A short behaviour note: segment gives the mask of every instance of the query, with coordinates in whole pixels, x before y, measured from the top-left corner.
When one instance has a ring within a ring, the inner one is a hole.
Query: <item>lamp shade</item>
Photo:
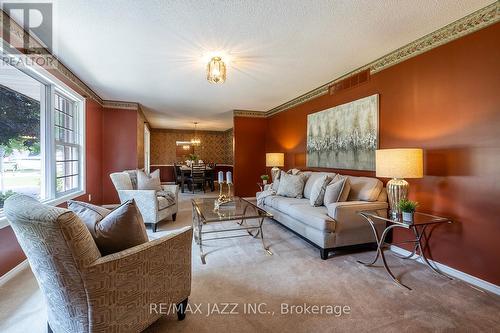
[[[423,150],[418,148],[403,148],[401,149],[384,149],[376,150],[376,176],[386,178],[423,178]]]
[[[284,165],[284,153],[266,153],[266,167],[283,167]]]

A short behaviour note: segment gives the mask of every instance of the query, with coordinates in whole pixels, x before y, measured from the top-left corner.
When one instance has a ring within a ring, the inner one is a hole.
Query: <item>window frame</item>
[[[85,131],[86,125],[86,101],[84,97],[79,94],[62,81],[57,78],[45,69],[33,63],[27,61],[27,57],[21,54],[17,55],[5,54],[2,49],[0,62],[6,59],[14,60],[7,63],[36,80],[45,86],[45,93],[41,94],[40,107],[40,128],[41,156],[41,195],[45,198],[49,198],[40,201],[45,204],[56,206],[68,200],[73,199],[86,193],[86,135]],[[79,185],[77,189],[60,193],[56,192],[56,164],[55,115],[55,93],[74,102],[78,119],[77,123],[78,129],[79,161]],[[2,208],[0,211],[0,229],[9,225]],[[30,63],[30,66],[13,66],[14,61],[21,64],[26,64]]]

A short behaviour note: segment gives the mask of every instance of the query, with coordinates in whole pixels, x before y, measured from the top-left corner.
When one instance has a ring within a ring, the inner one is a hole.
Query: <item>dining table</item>
[[[184,187],[185,181],[191,174],[191,167],[187,165],[180,165],[181,187],[181,192],[184,193]],[[214,173],[215,169],[207,165],[206,168],[206,177],[210,176],[212,179],[216,179],[214,177]],[[214,181],[213,181],[211,182],[210,183],[210,190],[213,191],[215,190],[214,185]]]

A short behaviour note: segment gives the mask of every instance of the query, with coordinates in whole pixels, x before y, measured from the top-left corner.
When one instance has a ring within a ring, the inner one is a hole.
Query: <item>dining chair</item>
[[[192,164],[191,169],[191,174],[190,179],[193,195],[194,193],[196,184],[201,184],[204,194],[205,192],[205,184],[206,178],[205,180],[206,165],[204,164]]]
[[[174,163],[174,167],[173,169],[174,173],[174,177],[176,184],[177,184],[181,187],[181,191],[184,192],[184,184],[187,183],[189,188],[189,180],[186,176],[185,178],[180,164]]]
[[[211,191],[213,192],[215,189],[215,163],[208,163],[208,166],[205,172],[205,181],[209,186]]]

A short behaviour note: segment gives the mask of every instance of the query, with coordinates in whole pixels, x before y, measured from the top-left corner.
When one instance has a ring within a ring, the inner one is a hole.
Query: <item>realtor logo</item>
[[[17,35],[11,26],[11,20],[3,20],[3,28],[6,33],[5,38],[6,42],[13,48],[24,51],[24,52],[42,54],[47,53],[47,50],[52,53],[52,26],[53,12],[52,3],[28,3],[4,2],[2,6],[3,11],[41,44],[42,48],[38,43],[30,42],[30,37],[25,34],[21,37]]]

